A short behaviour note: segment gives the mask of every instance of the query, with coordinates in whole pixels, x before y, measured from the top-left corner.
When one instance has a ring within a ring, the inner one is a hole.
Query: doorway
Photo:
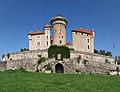
[[[58,73],[64,73],[64,68],[62,64],[58,63],[59,64],[56,64],[55,68],[55,72]]]

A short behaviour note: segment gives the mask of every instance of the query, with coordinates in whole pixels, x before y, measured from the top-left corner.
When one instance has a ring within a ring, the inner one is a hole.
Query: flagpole
[[[113,44],[113,54],[114,56],[113,56],[115,60],[115,50],[116,47],[114,43]],[[116,60],[115,63],[116,64],[117,64]]]

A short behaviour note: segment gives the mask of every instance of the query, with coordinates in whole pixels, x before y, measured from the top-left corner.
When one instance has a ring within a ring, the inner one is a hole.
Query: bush
[[[60,54],[61,54],[61,57],[64,58],[70,58],[70,49],[68,47],[64,46],[60,46],[54,45],[53,47],[53,45],[49,47],[48,52],[48,57],[51,58],[57,58],[57,55]]]
[[[47,70],[51,70],[52,69],[50,64],[48,64],[44,66],[46,69]]]
[[[41,64],[41,63],[46,61],[46,58],[45,57],[41,57],[40,59],[39,57],[38,64],[38,65]]]
[[[7,53],[8,60],[10,57],[10,53]]]
[[[105,59],[105,63],[108,63],[108,59]]]
[[[9,73],[14,72],[28,72],[28,71],[21,67],[21,68],[13,70],[14,69],[11,69],[3,71],[4,72],[11,72]]]
[[[84,65],[86,66],[86,65],[88,61],[89,60],[84,59],[83,62]]]
[[[29,49],[27,48],[23,48],[21,49],[22,53],[24,51],[29,51]]]

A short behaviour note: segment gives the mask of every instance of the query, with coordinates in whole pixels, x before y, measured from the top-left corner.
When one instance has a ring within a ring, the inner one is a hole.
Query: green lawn
[[[120,76],[116,76],[98,75],[92,75],[68,74],[50,74],[32,73],[0,73],[0,92],[120,92]]]

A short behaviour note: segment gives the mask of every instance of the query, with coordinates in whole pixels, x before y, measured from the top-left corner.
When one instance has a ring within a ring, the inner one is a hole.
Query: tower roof
[[[76,32],[89,34],[92,35],[92,32],[88,31],[88,30],[83,28],[79,28],[79,29],[72,30],[72,32]]]
[[[62,17],[62,15],[61,14],[57,14],[56,16],[51,19],[50,24],[52,25],[53,22],[58,21],[63,21],[67,24],[65,25],[68,25],[68,20],[66,18]]]
[[[42,32],[39,28],[37,32],[31,32],[27,35],[39,35],[44,34],[46,33]]]
[[[61,17],[63,16],[61,14],[57,14],[56,17],[60,16]]]
[[[51,25],[47,24],[43,27],[46,28],[50,28],[50,26]]]

